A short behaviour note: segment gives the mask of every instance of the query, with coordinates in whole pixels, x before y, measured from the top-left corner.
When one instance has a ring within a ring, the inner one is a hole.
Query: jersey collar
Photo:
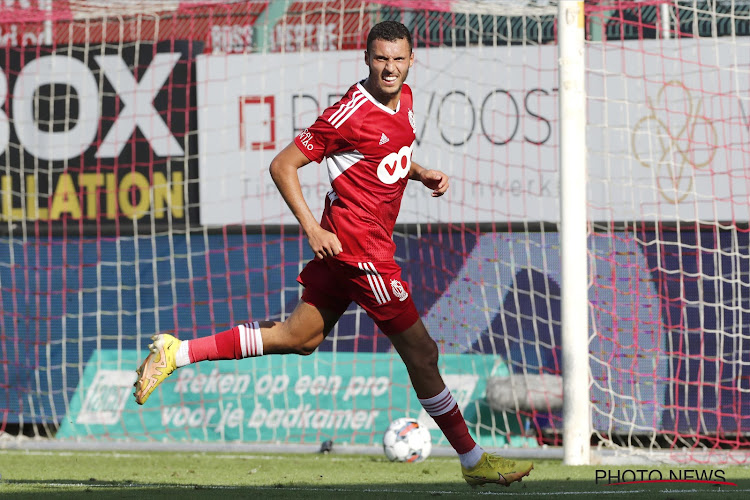
[[[371,102],[382,110],[394,116],[400,109],[400,99],[397,105],[396,110],[393,110],[378,101],[366,90],[363,85],[364,79],[357,83],[357,87]]]

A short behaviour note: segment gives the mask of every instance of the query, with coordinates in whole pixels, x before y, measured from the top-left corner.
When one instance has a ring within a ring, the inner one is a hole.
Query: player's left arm
[[[449,189],[449,177],[444,173],[442,171],[426,169],[412,160],[409,175],[409,179],[419,181],[428,188],[433,190],[432,195],[434,197],[442,196]]]

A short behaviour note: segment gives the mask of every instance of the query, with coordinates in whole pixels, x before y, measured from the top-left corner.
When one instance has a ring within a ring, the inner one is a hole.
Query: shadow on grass
[[[291,483],[279,483],[265,486],[176,484],[172,483],[146,483],[134,481],[101,481],[93,479],[86,481],[65,479],[47,480],[3,480],[0,484],[0,496],[18,499],[75,499],[86,498],[107,499],[112,498],[125,499],[176,498],[183,500],[221,498],[317,500],[323,498],[360,500],[365,499],[404,499],[443,498],[450,499],[498,497],[531,499],[538,498],[592,499],[604,496],[606,500],[628,498],[640,500],[655,499],[706,499],[721,500],[750,498],[750,481],[738,481],[736,486],[696,483],[645,483],[617,486],[598,484],[593,481],[528,479],[521,483],[515,483],[508,487],[493,485],[473,489],[464,484],[456,482],[416,483],[363,484]]]

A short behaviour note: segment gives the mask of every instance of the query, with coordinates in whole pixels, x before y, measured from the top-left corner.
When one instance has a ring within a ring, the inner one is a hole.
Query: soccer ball
[[[430,455],[432,447],[430,431],[415,419],[411,418],[400,418],[395,420],[390,424],[383,437],[383,447],[385,455],[390,461],[399,462],[409,462],[414,463],[423,461]]]

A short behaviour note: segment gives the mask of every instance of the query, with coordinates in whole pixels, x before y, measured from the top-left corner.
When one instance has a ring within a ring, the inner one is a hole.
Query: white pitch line
[[[178,484],[169,485],[161,484],[139,483],[103,484],[81,483],[40,483],[48,486],[59,487],[119,488],[124,487],[151,487],[158,486],[162,488],[167,487],[187,489],[210,489],[233,490],[248,489],[276,491],[325,492],[350,493],[401,493],[405,494],[424,493],[435,495],[466,495],[468,491],[426,490],[408,490],[392,488],[376,488],[356,489],[352,488],[292,487],[275,487],[253,486],[182,485]],[[590,494],[617,494],[622,495],[654,492],[670,494],[705,494],[707,490],[692,489],[688,490],[675,489],[655,490],[600,490],[578,491],[544,492],[499,492],[487,491],[471,492],[475,495],[506,496],[526,497],[531,496],[560,496]],[[711,495],[719,495],[727,493],[749,493],[750,489],[723,489],[710,491]]]

